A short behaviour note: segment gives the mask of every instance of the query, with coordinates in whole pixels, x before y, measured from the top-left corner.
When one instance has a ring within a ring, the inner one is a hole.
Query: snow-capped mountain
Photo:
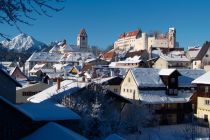
[[[48,46],[43,43],[39,41],[38,41],[31,36],[22,33],[22,34],[17,35],[17,36],[10,40],[5,40],[1,42],[2,46],[10,50],[15,50],[19,52],[22,51],[30,51],[41,50],[46,47]]]

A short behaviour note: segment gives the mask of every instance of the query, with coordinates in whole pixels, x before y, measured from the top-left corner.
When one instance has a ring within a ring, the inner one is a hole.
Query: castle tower
[[[142,46],[143,44],[142,49],[143,50],[147,50],[148,48],[148,37],[146,33],[142,33],[142,38],[143,42]]]
[[[174,28],[169,28],[168,35],[168,47],[171,48],[175,48],[176,46],[176,29]]]
[[[88,37],[86,32],[84,28],[82,28],[79,33],[77,37],[77,46],[81,49],[87,49],[88,47]]]

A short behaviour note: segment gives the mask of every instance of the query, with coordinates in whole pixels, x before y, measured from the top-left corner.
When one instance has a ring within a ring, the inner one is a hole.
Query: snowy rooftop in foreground
[[[177,95],[171,95],[173,96],[166,95],[165,90],[152,90],[146,91],[140,90],[140,95],[139,93],[140,100],[142,103],[147,104],[154,104],[171,103],[184,103],[189,102],[191,97],[193,94],[190,92],[181,92],[179,91]]]
[[[65,120],[76,120],[80,119],[80,116],[76,114],[76,113],[69,109],[59,104],[54,104],[48,101],[41,103],[26,103],[24,104],[16,105],[17,109],[32,119],[32,120],[37,121],[48,121]]]
[[[135,69],[131,69],[131,70],[138,85],[138,86],[145,87],[165,87],[165,86],[160,77],[158,73],[159,73],[159,69],[149,68],[133,68]]]
[[[25,140],[39,140],[43,139],[50,140],[62,140],[66,139],[73,140],[87,140],[86,138],[76,133],[71,130],[64,127],[56,123],[51,122],[47,124],[37,130],[30,135],[22,139]]]
[[[208,72],[204,74],[193,81],[192,80],[192,84],[210,84],[210,72]]]
[[[162,69],[159,71],[159,75],[166,76],[168,76],[172,74],[176,69]]]
[[[48,101],[41,103],[35,104],[37,103],[30,103],[18,104],[14,104],[6,99],[2,97],[0,97],[0,99],[7,103],[8,104],[24,114],[30,118],[34,121],[49,121],[66,120],[79,120],[80,118],[80,116],[76,114],[76,113],[65,107],[59,104],[53,104],[52,102]]]
[[[206,72],[202,69],[200,70],[186,69],[178,69],[178,72],[183,76],[179,76],[178,81],[179,79],[179,87],[187,87],[192,86],[191,83],[191,82],[197,78],[205,73]]]
[[[36,121],[45,120],[73,120],[80,119],[80,116],[75,113],[71,110],[57,103],[57,100],[67,94],[70,94],[77,91],[81,88],[85,86],[85,83],[78,83],[71,80],[66,80],[62,82],[61,83],[61,87],[58,91],[57,89],[57,85],[55,85],[43,91],[38,93],[35,95],[28,98],[28,101],[33,102],[31,103],[16,105],[16,106],[19,110],[31,118]]]

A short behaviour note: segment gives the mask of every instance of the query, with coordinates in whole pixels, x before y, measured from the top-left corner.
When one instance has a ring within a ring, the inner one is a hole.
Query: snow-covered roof
[[[209,86],[210,82],[210,71],[204,74],[192,81],[192,84],[208,84]]]
[[[88,59],[84,62],[87,63],[91,62],[97,59],[95,58],[92,58]]]
[[[165,87],[165,86],[160,77],[158,73],[159,73],[159,69],[149,68],[134,68],[132,69],[131,70],[131,71],[134,76],[136,82],[139,87]]]
[[[61,87],[58,91],[57,88],[57,84],[54,85],[47,89],[43,90],[43,91],[38,93],[35,95],[28,98],[27,100],[34,103],[39,103],[46,100],[51,98],[54,97],[54,98],[58,96],[61,96],[65,94],[69,94],[75,92],[81,88],[85,86],[85,83],[80,83],[70,80],[66,80],[61,82]]]
[[[17,67],[12,67],[9,73],[11,76],[13,74],[16,68]]]
[[[2,69],[0,67],[0,73],[2,73],[4,75],[13,82],[15,83],[16,87],[22,87],[22,86],[17,80],[13,78],[6,72]]]
[[[165,86],[160,77],[161,74],[166,75],[167,73],[167,75],[177,69],[163,69],[147,68],[134,68],[132,69],[131,70],[132,74],[133,74],[138,86],[141,87],[165,87]],[[192,81],[200,76],[206,72],[203,70],[185,69],[178,69],[177,70],[180,74],[179,78],[178,76],[178,81],[179,87],[189,87],[193,86],[191,84]]]
[[[11,66],[13,62],[9,61],[5,61],[1,62],[2,65],[8,68],[9,67]]]
[[[80,119],[80,116],[71,110],[59,104],[55,104],[49,101],[45,101],[47,102],[37,103],[26,103],[18,105],[16,105],[16,108],[23,113],[32,119],[32,120],[37,121],[48,121],[65,120],[76,120]]]
[[[64,139],[73,140],[87,140],[86,138],[75,132],[74,132],[71,130],[65,127],[53,122],[50,122],[38,129],[34,132],[28,136],[26,136],[26,137],[22,139],[25,140],[39,140],[43,139],[50,140],[66,140]]]
[[[166,76],[168,76],[172,74],[176,69],[162,69],[159,71],[159,75]]]
[[[109,65],[110,68],[112,68],[116,67],[116,62],[111,62]]]
[[[166,54],[161,54],[160,57],[165,60],[168,61],[174,61],[189,62],[190,61],[185,55],[183,51],[171,51],[170,53]]]
[[[61,62],[64,62],[62,61],[67,62],[78,62],[80,60],[84,60],[88,59],[95,58],[95,55],[93,53],[89,52],[67,52],[69,53],[65,53],[60,59]]]
[[[41,103],[30,103],[18,104],[14,104],[3,97],[0,97],[0,99],[7,103],[8,104],[24,114],[30,118],[34,121],[49,121],[66,120],[76,120],[80,119],[80,116],[71,110],[66,107],[63,106],[59,104],[55,104],[52,102],[48,101]]]
[[[81,88],[85,86],[85,83],[81,83],[75,82],[71,80],[66,80],[62,82],[61,83],[61,87],[58,91],[57,88],[57,84],[46,89],[41,92],[37,93],[36,95],[32,96],[27,99],[27,100],[32,103],[28,104],[25,104],[19,105],[19,109],[24,113],[32,118],[32,119],[37,120],[62,120],[79,119],[79,116],[75,113],[69,109],[57,103],[57,100],[68,94],[68,95],[77,91]]]
[[[166,90],[140,90],[140,95],[139,93],[140,101],[144,104],[154,104],[171,103],[185,103],[190,101],[190,99],[193,94],[194,93],[183,91],[185,92],[180,91],[179,90],[177,95],[173,95],[171,96],[166,94]]]
[[[100,78],[91,79],[96,83],[103,83],[107,82],[107,81],[112,79],[116,77],[108,77],[104,78],[98,77]]]
[[[87,77],[86,78],[90,79],[91,77],[92,76],[88,73],[86,72],[83,74]]]
[[[191,83],[191,82],[197,78],[205,73],[205,71],[201,69],[202,70],[188,69],[178,69],[178,72],[182,75],[178,77],[178,81],[179,87],[188,87],[192,86]]]
[[[191,59],[194,59],[198,54],[201,48],[202,47],[191,47],[193,48],[188,48],[188,53]]]
[[[64,54],[56,53],[41,52],[36,52],[32,54],[27,61],[31,61],[42,62],[60,62],[60,60],[63,55]]]
[[[30,71],[30,73],[35,73],[43,68],[46,64],[47,63],[39,63],[35,65],[34,66]]]
[[[47,73],[47,76],[51,79],[53,79],[61,76],[63,73],[59,72],[55,72],[57,73]]]
[[[112,134],[110,135],[103,140],[125,140],[125,139],[116,134]]]

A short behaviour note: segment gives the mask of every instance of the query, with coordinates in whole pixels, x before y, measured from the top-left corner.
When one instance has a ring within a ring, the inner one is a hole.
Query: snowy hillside
[[[31,36],[30,36],[26,34],[21,34],[19,35],[18,35],[12,39],[8,41],[9,40],[5,40],[1,42],[3,46],[4,47],[10,50],[17,50],[18,52],[23,51],[30,51],[41,50],[47,46],[43,43],[39,41],[38,41]]]

